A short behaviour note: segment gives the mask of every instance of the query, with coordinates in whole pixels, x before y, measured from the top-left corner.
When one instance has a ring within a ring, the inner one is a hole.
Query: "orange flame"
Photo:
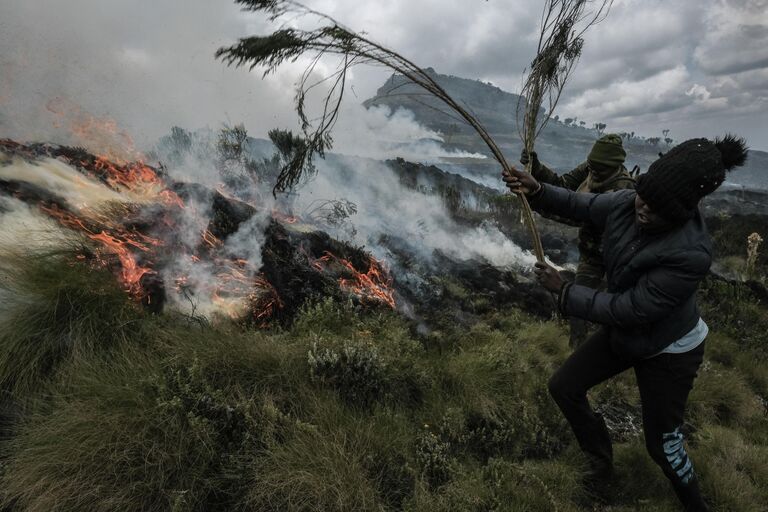
[[[176,193],[166,187],[165,183],[153,168],[140,161],[121,164],[112,162],[107,156],[99,155],[93,163],[85,161],[76,162],[84,169],[101,179],[114,190],[121,191],[128,191],[137,195],[146,196],[159,196],[162,202],[169,206],[185,207],[184,203]]]
[[[122,240],[103,231],[96,235],[88,235],[94,240],[102,242],[110,251],[118,257],[121,263],[121,278],[128,290],[133,295],[140,296],[144,293],[141,284],[141,279],[145,274],[154,273],[150,268],[138,266],[136,259],[128,250],[127,245],[132,245],[136,246],[139,245],[130,240]]]
[[[46,109],[55,116],[52,125],[57,128],[63,128],[69,131],[70,136],[76,145],[88,147],[94,150],[106,152],[110,159],[117,160],[137,160],[142,159],[142,155],[136,150],[134,142],[130,135],[119,127],[116,121],[107,117],[97,117],[84,110],[77,104],[63,97],[56,97],[46,102]]]
[[[108,253],[115,255],[120,262],[120,281],[129,293],[139,298],[144,294],[141,283],[142,276],[155,273],[151,268],[140,266],[135,256],[131,253],[131,249],[147,252],[153,247],[162,245],[161,241],[138,232],[102,226],[98,227],[89,225],[82,219],[69,212],[62,210],[55,205],[49,206],[41,205],[41,209],[67,228],[83,232],[91,239],[101,243],[104,250]],[[100,257],[99,262],[105,266],[109,263]]]
[[[271,214],[272,218],[284,224],[295,224],[300,220],[299,217],[283,213],[276,209],[272,209]]]
[[[394,309],[396,305],[392,283],[392,278],[379,261],[371,256],[369,262],[369,270],[365,273],[358,272],[351,262],[326,251],[322,257],[310,262],[311,266],[322,273],[332,263],[336,263],[345,269],[353,277],[349,278],[340,277],[338,281],[341,289],[358,296],[364,301],[370,301],[383,303]]]

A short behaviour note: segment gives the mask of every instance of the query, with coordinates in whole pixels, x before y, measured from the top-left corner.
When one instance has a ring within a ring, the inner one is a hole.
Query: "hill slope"
[[[465,106],[479,118],[510,161],[516,162],[522,148],[517,130],[516,113],[519,96],[482,81],[440,74],[430,67],[427,72],[453,97]],[[394,110],[404,108],[413,111],[418,122],[443,134],[446,145],[470,152],[490,154],[484,144],[466,124],[454,116],[448,114],[443,104],[400,75],[392,75],[378,90],[376,95],[364,102],[364,106],[385,105]],[[544,130],[537,142],[537,150],[545,163],[560,171],[567,171],[584,160],[598,134],[594,129],[579,125],[578,121],[567,124],[552,119]],[[667,151],[670,147],[662,141],[656,143],[651,135],[647,139],[637,135],[631,137],[627,134],[624,143],[628,153],[628,168],[638,165],[644,170],[656,159],[659,152]],[[768,188],[768,153],[761,151],[751,151],[747,165],[728,178],[732,183],[755,188]],[[479,163],[465,162],[460,164],[479,174],[496,173],[497,165],[492,161]],[[739,134],[748,139],[750,134]]]

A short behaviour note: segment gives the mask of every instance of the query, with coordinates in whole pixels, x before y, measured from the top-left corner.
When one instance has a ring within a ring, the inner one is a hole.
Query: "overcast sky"
[[[293,86],[301,67],[290,66],[262,81],[260,73],[229,69],[212,57],[218,47],[236,42],[237,37],[267,32],[269,25],[262,17],[242,12],[231,0],[0,0],[0,136],[70,142],[69,122],[87,113],[98,118],[109,118],[144,146],[176,124],[188,128],[243,122],[252,134],[262,137],[271,127],[295,127],[292,105]],[[562,117],[577,116],[588,123],[605,122],[609,131],[629,131],[656,137],[667,127],[676,141],[696,136],[715,136],[729,130],[746,137],[753,148],[768,150],[768,0],[617,0],[607,19],[587,33],[583,55],[556,112]],[[489,81],[508,91],[519,91],[522,70],[532,58],[542,0],[307,0],[305,4],[336,17],[343,23],[440,72]],[[385,71],[359,68],[354,73],[349,99],[366,100],[387,76]]]

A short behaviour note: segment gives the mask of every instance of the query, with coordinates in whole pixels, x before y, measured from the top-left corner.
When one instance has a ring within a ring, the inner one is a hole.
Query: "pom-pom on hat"
[[[747,149],[745,139],[726,134],[722,139],[717,139],[713,142],[703,138],[687,140],[675,147],[651,164],[647,173],[639,177],[636,189],[637,193],[650,207],[653,211],[670,221],[683,221],[693,217],[702,198],[716,190],[725,179],[726,172],[745,163],[747,156]]]

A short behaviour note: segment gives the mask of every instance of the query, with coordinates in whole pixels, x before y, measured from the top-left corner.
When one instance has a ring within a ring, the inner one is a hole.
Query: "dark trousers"
[[[590,461],[593,473],[599,477],[612,473],[612,447],[608,431],[601,416],[593,412],[585,395],[590,388],[630,368],[634,368],[642,402],[643,428],[648,452],[670,481],[677,495],[688,511],[708,510],[700,494],[697,480],[683,443],[683,434],[679,431],[683,421],[685,404],[703,357],[704,343],[684,354],[661,354],[649,359],[630,361],[615,354],[610,346],[606,329],[600,329],[571,355],[550,379],[549,386],[550,392],[571,426],[578,442]]]

